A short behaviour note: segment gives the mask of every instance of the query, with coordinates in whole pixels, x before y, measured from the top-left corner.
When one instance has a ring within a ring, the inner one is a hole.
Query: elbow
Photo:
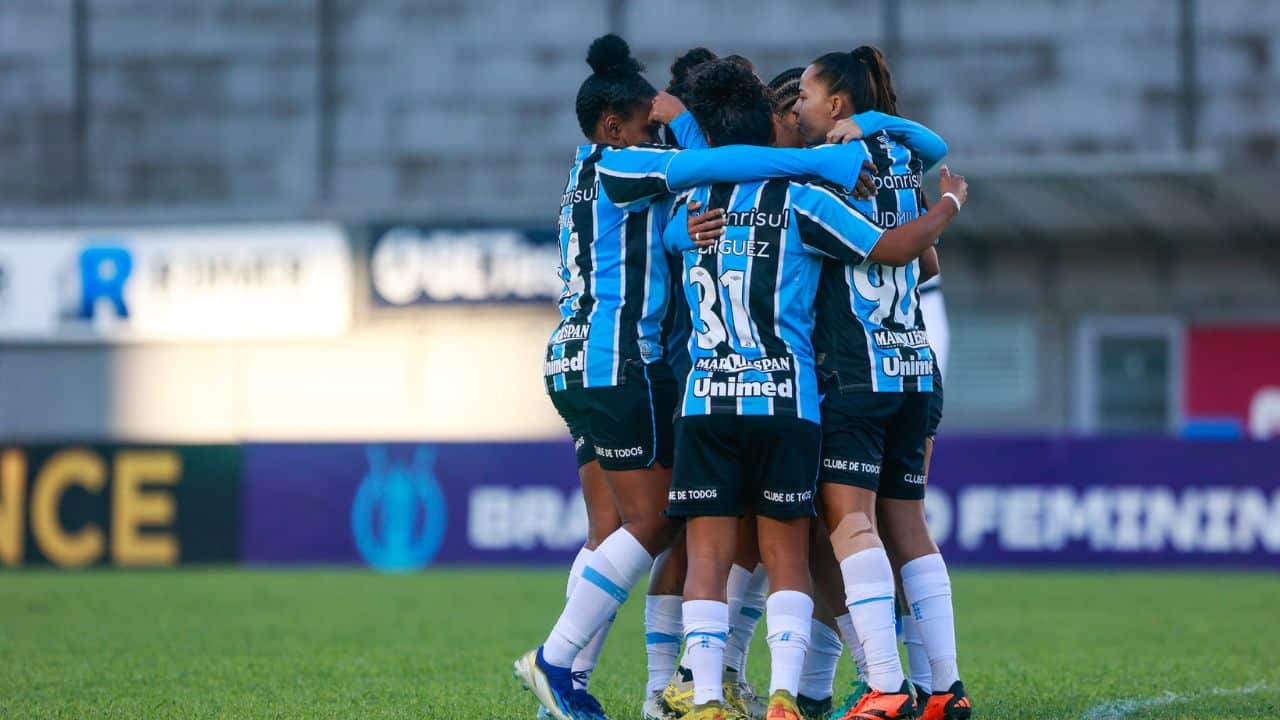
[[[896,267],[907,266],[916,258],[901,249],[895,248],[877,248],[870,256],[871,260],[882,265]]]

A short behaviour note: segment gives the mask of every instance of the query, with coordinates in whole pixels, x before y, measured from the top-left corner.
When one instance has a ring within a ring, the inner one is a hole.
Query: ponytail
[[[879,49],[865,45],[846,53],[827,53],[813,62],[818,68],[817,77],[826,84],[829,94],[845,95],[852,105],[854,114],[872,110],[894,115],[898,114],[896,94],[887,62]]]

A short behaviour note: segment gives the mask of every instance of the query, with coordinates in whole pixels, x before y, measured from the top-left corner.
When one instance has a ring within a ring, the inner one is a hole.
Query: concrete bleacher
[[[85,4],[84,102],[77,106],[73,3],[17,0],[0,5],[0,207],[144,207],[184,205],[247,210],[265,206],[308,213],[406,210],[461,219],[529,220],[547,217],[571,146],[581,140],[572,111],[573,94],[587,70],[582,58],[590,38],[619,24],[659,85],[674,54],[696,43],[752,57],[765,76],[826,51],[872,42],[890,49],[904,111],[944,132],[958,159],[1085,157],[1108,158],[1181,152],[1178,3],[1165,1],[1026,3],[1009,0],[900,2],[890,23],[890,5],[879,1],[755,3],[740,0],[529,3],[520,0],[333,2],[334,53],[331,175],[321,178],[326,163],[320,64],[322,3],[255,0],[88,0]],[[1195,146],[1220,154],[1225,164],[1275,162],[1280,134],[1280,4],[1262,1],[1196,2],[1198,76]],[[84,157],[77,163],[78,117],[84,121]],[[495,191],[505,196],[500,209],[488,202]]]

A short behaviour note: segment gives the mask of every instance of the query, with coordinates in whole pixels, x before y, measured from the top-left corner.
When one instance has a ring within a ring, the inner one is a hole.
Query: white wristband
[[[957,208],[958,213],[962,207],[962,203],[956,194],[951,192],[945,192],[942,197],[946,198],[950,198],[955,204]]]

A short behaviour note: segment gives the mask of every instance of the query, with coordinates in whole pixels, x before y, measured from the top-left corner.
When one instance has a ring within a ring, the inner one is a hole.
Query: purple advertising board
[[[1194,441],[1160,438],[1000,438],[942,437],[936,446],[927,503],[931,528],[950,563],[996,565],[1241,566],[1280,568],[1280,442]],[[388,571],[411,571],[433,564],[567,564],[586,536],[586,520],[571,446],[567,441],[535,443],[315,444],[250,444],[245,446],[241,553],[249,564],[366,564]]]

